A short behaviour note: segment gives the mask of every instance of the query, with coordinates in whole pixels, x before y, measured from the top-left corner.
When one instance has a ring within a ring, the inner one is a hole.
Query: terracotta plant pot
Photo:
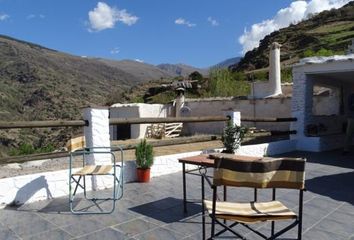
[[[138,182],[149,182],[150,180],[150,168],[148,169],[137,168],[137,174]]]

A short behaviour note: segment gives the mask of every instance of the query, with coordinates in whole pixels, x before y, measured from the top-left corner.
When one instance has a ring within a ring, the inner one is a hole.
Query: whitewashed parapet
[[[60,171],[44,172],[42,173],[26,175],[9,178],[0,179],[0,206],[5,206],[8,204],[14,203],[19,205],[21,204],[61,197],[68,195],[68,181],[69,179],[68,170],[62,170]],[[254,156],[266,156],[288,152],[295,150],[295,141],[287,140],[283,141],[262,144],[242,146],[236,153]],[[163,156],[155,157],[151,172],[152,177],[156,177],[167,174],[178,172],[182,170],[182,166],[178,161],[178,159],[201,154],[204,151],[195,151],[193,152],[189,152]],[[135,161],[127,161],[124,165],[124,182],[136,181],[136,165]],[[97,188],[102,189],[111,188],[113,185],[112,177],[101,177],[97,179]],[[195,169],[196,166],[186,164],[187,169]],[[82,192],[82,189],[78,188],[78,193]],[[86,181],[89,186],[91,181]],[[118,173],[119,175],[119,169],[117,168]]]

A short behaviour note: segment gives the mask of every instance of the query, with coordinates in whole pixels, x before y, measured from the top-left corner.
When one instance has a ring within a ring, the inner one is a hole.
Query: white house
[[[347,101],[349,94],[354,92],[354,54],[351,54],[343,56],[319,57],[307,58],[303,59],[293,67],[293,82],[292,105],[291,109],[293,118],[295,117],[299,120],[291,125],[291,129],[297,131],[297,134],[291,137],[297,140],[297,150],[322,151],[343,147],[345,132],[346,116],[348,112]],[[332,104],[321,111],[314,111],[313,90],[315,86],[328,88],[332,90]]]

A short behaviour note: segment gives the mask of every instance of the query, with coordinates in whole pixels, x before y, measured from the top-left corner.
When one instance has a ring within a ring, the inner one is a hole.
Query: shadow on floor
[[[316,163],[320,164],[346,168],[350,169],[354,169],[354,148],[348,155],[344,155],[342,154],[342,150],[337,150],[322,152],[304,152],[300,151],[290,152],[282,154],[276,155],[274,156],[283,157],[302,157],[307,159],[307,162],[312,163]]]
[[[354,170],[353,172],[343,173],[331,175],[322,176],[311,179],[306,180],[306,187],[309,191],[325,196],[327,196],[335,200],[348,202],[354,206],[354,195],[353,188],[354,174]]]
[[[160,200],[144,204],[131,208],[130,210],[165,223],[171,223],[179,221],[187,217],[192,216],[201,212],[201,205],[193,203],[188,203],[188,213],[183,212],[183,199],[177,199],[172,197],[168,197]]]

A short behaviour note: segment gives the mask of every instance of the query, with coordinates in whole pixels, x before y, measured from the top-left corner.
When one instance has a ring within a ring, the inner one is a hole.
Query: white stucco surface
[[[95,151],[98,152],[110,152],[110,144],[109,121],[109,111],[107,107],[107,109],[101,108],[86,108],[83,112],[83,118],[89,122],[89,126],[84,126],[84,132],[86,144],[86,147],[92,148],[96,148]],[[111,164],[111,155],[104,153],[96,153],[88,155],[86,158],[87,164],[94,164],[98,165]],[[109,148],[102,148],[107,147]]]
[[[162,118],[171,116],[172,112],[172,106],[168,104],[153,104],[135,103],[133,104],[115,104],[110,107],[110,118],[152,118],[156,118],[160,117]],[[134,139],[140,138],[144,138],[146,131],[146,129],[149,124],[131,124],[131,138]],[[117,126],[110,126],[111,140],[118,140],[117,133]]]
[[[292,110],[292,116],[298,118],[297,122],[291,124],[291,129],[297,131],[297,135],[292,135],[291,138],[297,140],[297,149],[316,152],[329,150],[343,147],[344,131],[344,126],[348,112],[346,100],[350,93],[354,92],[354,78],[352,77],[354,72],[354,54],[343,56],[317,57],[307,58],[303,59],[293,67],[293,92],[291,112]],[[313,97],[313,88],[317,85],[329,87],[334,89],[332,98],[323,98],[321,102],[317,102]],[[308,132],[308,128],[314,125],[321,126],[322,130],[313,136]],[[321,105],[323,109],[314,109]]]
[[[0,206],[4,206],[11,203],[21,204],[26,203],[60,197],[68,195],[68,186],[69,174],[67,170],[62,170],[60,171],[54,171],[20,176],[9,178],[0,179]],[[239,154],[255,156],[266,156],[288,152],[295,150],[295,142],[290,140],[282,141],[262,144],[242,146],[237,153]],[[203,151],[195,151],[193,152],[181,153],[170,155],[155,157],[153,166],[151,170],[151,176],[154,177],[177,172],[182,170],[181,164],[178,161],[179,158],[201,154]],[[135,161],[127,161],[124,165],[124,182],[136,181],[136,166]],[[114,185],[111,177],[97,177],[97,188],[100,189],[110,188]],[[196,168],[192,165],[188,165],[187,169]],[[90,187],[90,181],[87,181],[88,187]],[[82,190],[78,188],[78,192],[82,192]]]

